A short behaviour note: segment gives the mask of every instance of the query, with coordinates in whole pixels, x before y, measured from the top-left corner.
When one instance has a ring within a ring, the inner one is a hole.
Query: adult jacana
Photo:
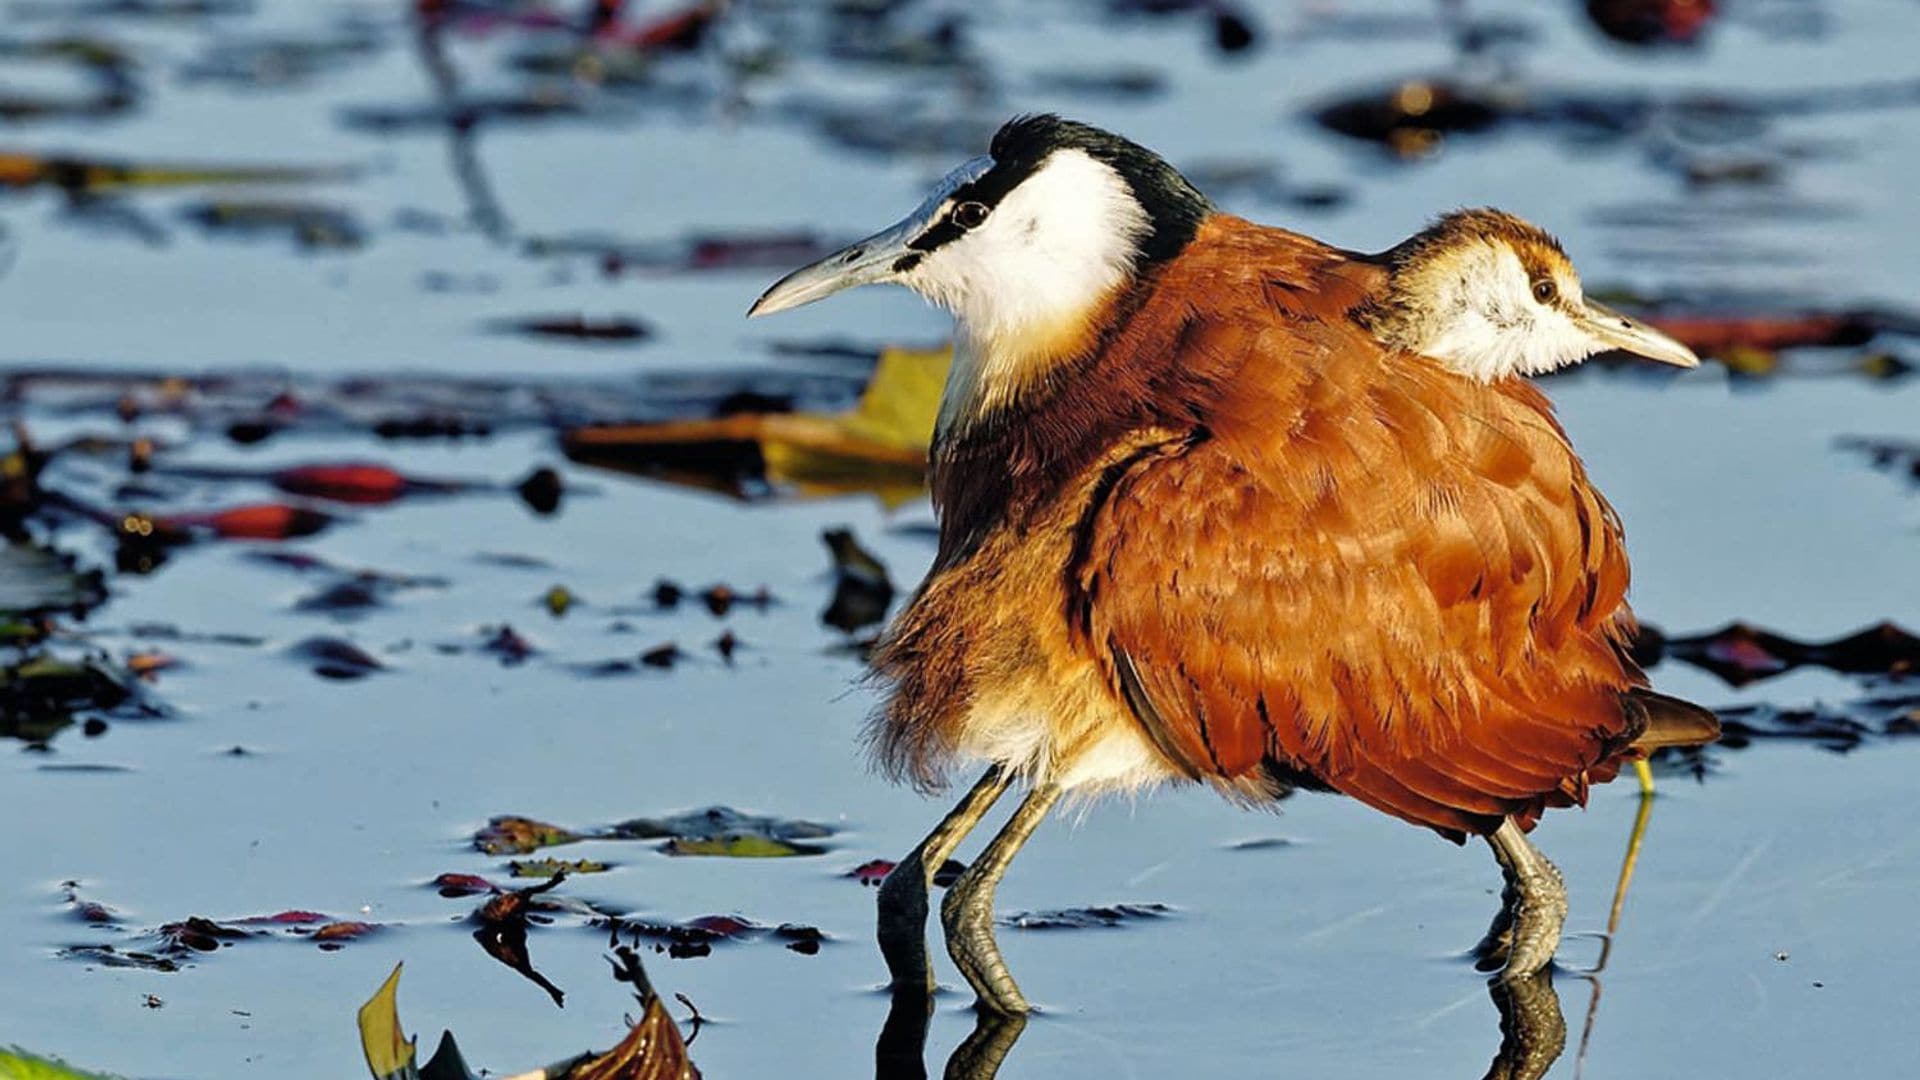
[[[1223,214],[1158,156],[1116,135],[1051,116],[1015,118],[902,222],[778,281],[749,312],[767,315],[870,282],[900,282],[956,314],[959,334],[930,459],[941,541],[931,573],[880,643],[873,665],[888,694],[869,731],[875,758],[893,774],[933,787],[958,760],[985,760],[987,772],[881,889],[881,941],[898,984],[928,980],[921,941],[929,874],[1016,779],[1031,787],[1012,818],[948,892],[941,911],[950,953],[986,1008],[1014,1014],[1027,1008],[992,939],[993,889],[1018,849],[1062,796],[1131,790],[1169,781],[1204,781],[1238,802],[1261,803],[1296,787],[1337,791],[1454,840],[1485,836],[1505,873],[1509,906],[1488,942],[1509,977],[1533,974],[1552,959],[1567,905],[1558,872],[1525,836],[1545,807],[1574,804],[1652,746],[1709,741],[1718,727],[1710,712],[1652,692],[1626,652],[1628,565],[1618,518],[1589,480],[1544,396],[1524,378],[1611,348],[1686,367],[1698,359],[1672,338],[1588,300],[1560,245],[1539,229],[1496,210],[1460,211],[1381,255],[1362,255]]]

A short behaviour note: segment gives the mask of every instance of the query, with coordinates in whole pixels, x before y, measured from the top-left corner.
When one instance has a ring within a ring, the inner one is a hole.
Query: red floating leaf
[[[303,507],[271,503],[240,506],[221,511],[176,515],[154,519],[154,528],[167,532],[182,532],[193,529],[205,529],[224,539],[281,540],[312,535],[324,529],[332,520],[328,515]]]
[[[440,874],[433,880],[432,885],[443,898],[457,898],[482,894],[499,893],[499,888],[481,876],[472,874],[447,872]]]
[[[278,925],[297,926],[328,922],[331,916],[316,912],[301,910],[287,910],[276,913],[235,920],[236,925]]]
[[[412,490],[413,484],[405,475],[382,465],[357,463],[305,465],[281,470],[272,475],[271,483],[286,493],[357,504],[380,504],[394,501]]]

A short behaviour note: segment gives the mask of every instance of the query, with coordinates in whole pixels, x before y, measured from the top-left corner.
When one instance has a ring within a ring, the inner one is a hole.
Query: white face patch
[[[936,249],[898,280],[955,315],[959,332],[954,362],[942,402],[939,432],[949,431],[955,423],[1005,402],[1037,365],[1057,358],[1033,353],[1065,328],[1073,327],[1132,275],[1138,244],[1153,229],[1148,215],[1119,173],[1080,150],[1055,151],[1034,173],[1002,197],[982,224]]]
[[[1538,301],[1532,294],[1533,280],[1517,254],[1503,242],[1479,242],[1421,272],[1419,284],[1427,311],[1416,327],[1420,335],[1406,347],[1473,378],[1490,381],[1509,376],[1535,374],[1567,366],[1606,348],[1558,307]],[[1569,275],[1555,279],[1561,302],[1578,307],[1582,301],[1579,283]]]

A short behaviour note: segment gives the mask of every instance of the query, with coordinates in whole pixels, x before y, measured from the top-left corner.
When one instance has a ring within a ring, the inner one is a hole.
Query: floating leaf
[[[381,606],[384,602],[383,593],[374,582],[363,580],[341,580],[333,583],[316,592],[303,597],[295,603],[295,610],[307,612],[322,612],[346,616]]]
[[[526,854],[543,847],[562,845],[580,840],[582,836],[559,827],[527,818],[509,815],[492,818],[474,838],[474,847],[488,854]]]
[[[453,898],[500,892],[500,888],[479,875],[449,872],[438,875],[431,884],[442,897]]]
[[[815,955],[827,937],[816,927],[787,922],[771,927],[736,914],[699,916],[676,924],[628,918],[610,920],[616,937],[623,931],[630,933],[636,942],[651,943],[655,950],[676,959],[696,958],[710,955],[715,944],[765,939],[782,944],[790,950],[807,955]]]
[[[182,211],[184,217],[211,232],[250,235],[267,234],[287,237],[304,250],[352,250],[363,246],[366,240],[365,230],[352,213],[344,208],[308,202],[245,200],[224,200],[193,204]]]
[[[1448,135],[1479,133],[1490,129],[1515,114],[1516,104],[1476,86],[1450,81],[1417,79],[1345,97],[1316,108],[1313,118],[1324,128],[1344,136],[1376,143],[1403,158],[1423,157],[1436,152]]]
[[[314,673],[323,678],[337,680],[355,680],[386,669],[386,665],[358,646],[341,638],[315,637],[301,641],[288,650],[289,655],[309,663]]]
[[[231,184],[302,183],[352,177],[351,170],[286,167],[155,165],[111,160],[0,154],[0,188],[45,185],[72,192],[98,192],[131,187],[163,187]]]
[[[742,857],[813,855],[824,853],[825,847],[810,843],[833,835],[833,829],[816,823],[745,814],[728,807],[720,806],[659,819],[633,819],[592,834],[599,839],[663,839],[669,842],[661,849],[675,855],[732,855]]]
[[[107,944],[89,944],[64,947],[57,952],[59,956],[66,959],[74,959],[111,968],[129,968],[171,973],[180,970],[179,962],[169,957],[142,951],[124,951]]]
[[[96,901],[84,899],[79,895],[80,882],[70,881],[63,883],[64,897],[69,909],[75,917],[89,925],[103,927],[114,926],[119,923],[119,916],[111,907]]]
[[[1876,336],[1883,326],[1882,320],[1870,311],[1849,312],[1813,312],[1778,314],[1737,314],[1731,315],[1646,313],[1645,321],[1703,355],[1719,356],[1731,350],[1744,349],[1769,353],[1796,347],[1862,345]]]
[[[610,864],[592,859],[564,860],[548,858],[529,860],[511,860],[508,865],[511,876],[518,878],[533,878],[548,879],[561,874],[590,874],[603,873],[610,869]]]
[[[491,324],[493,329],[498,332],[592,343],[634,343],[644,341],[653,336],[653,331],[646,323],[627,317],[615,317],[598,320],[575,314],[566,316],[544,316],[505,320]]]
[[[1585,11],[1594,25],[1613,40],[1632,46],[1691,45],[1696,43],[1717,12],[1713,0],[1586,0]]]
[[[1018,913],[1003,917],[1001,921],[1008,926],[1021,929],[1080,929],[1117,927],[1127,922],[1160,918],[1172,913],[1173,909],[1167,905],[1159,903],[1125,903],[1112,905]]]
[[[838,414],[743,412],[711,419],[578,427],[562,436],[569,458],[745,496],[758,484],[810,495],[871,490],[890,502],[912,496],[922,490],[927,451],[951,354],[946,350],[888,349],[881,355],[872,378],[854,411]]]
[[[359,939],[379,929],[377,924],[354,920],[343,920],[326,923],[313,931],[311,937],[324,950],[330,951],[339,948],[343,942]]]
[[[396,964],[395,968],[371,998],[358,1010],[357,1021],[366,1062],[372,1075],[378,1080],[418,1080],[419,1073],[415,1066],[415,1040],[404,1035],[397,1013],[397,989],[403,964]]]
[[[648,667],[660,669],[669,669],[675,666],[685,655],[675,643],[667,642],[646,650],[639,655],[639,662]]]
[[[177,953],[217,951],[225,944],[251,936],[251,932],[237,927],[224,925],[200,916],[192,916],[179,922],[164,924],[157,930],[167,950]]]
[[[609,826],[573,830],[520,816],[497,816],[475,835],[474,847],[489,854],[527,854],[538,849],[585,840],[666,840],[661,850],[670,854],[751,857],[814,855],[823,853],[827,848],[814,842],[832,836],[834,829],[817,823],[746,814],[723,805],[661,818],[636,818]]]
[[[24,543],[7,543],[0,547],[0,617],[11,619],[50,613],[84,613],[100,604],[106,596],[103,576],[97,571],[79,571],[71,558],[46,548]]]
[[[13,663],[0,665],[0,737],[11,737],[37,743],[44,742],[73,722],[77,714],[98,712],[152,716],[163,715],[161,708],[144,697],[132,675],[98,656],[69,660],[48,652],[34,652]],[[88,719],[89,726],[100,722],[98,715]]]
[[[1817,666],[1847,674],[1896,676],[1920,670],[1920,637],[1893,623],[1886,621],[1828,641],[1806,642],[1735,621],[1707,634],[1669,637],[1650,627],[1643,627],[1635,647],[1635,659],[1646,665],[1668,656],[1711,671],[1734,687],[1772,677],[1801,666]]]
[[[695,838],[676,838],[668,840],[660,849],[667,854],[679,856],[717,856],[739,858],[760,858],[803,856],[823,854],[825,849],[816,845],[800,844],[748,833]]]
[[[306,507],[270,503],[241,506],[222,510],[171,515],[151,518],[150,532],[172,535],[185,535],[205,531],[221,539],[282,540],[310,536],[326,528],[333,520],[329,515]]]
[[[58,1059],[46,1058],[31,1054],[17,1047],[0,1047],[0,1080],[118,1080],[110,1075],[79,1070]]]
[[[291,909],[271,914],[232,920],[236,925],[259,926],[301,927],[329,921],[330,917],[322,913],[304,910]]]
[[[306,465],[278,470],[270,475],[270,483],[287,493],[359,504],[380,504],[390,502],[421,488],[420,483],[386,466],[366,463]],[[441,490],[441,484],[437,482],[430,486],[435,490]]]

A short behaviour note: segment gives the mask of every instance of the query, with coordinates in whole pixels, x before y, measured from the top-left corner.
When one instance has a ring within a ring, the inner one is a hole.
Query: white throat
[[[1002,405],[1058,356],[1060,348],[1083,341],[1088,318],[1134,273],[1137,247],[1153,226],[1125,180],[1113,169],[1078,150],[1060,150],[1002,198],[982,225],[938,249],[901,280],[957,317],[955,356],[942,401],[936,440],[966,421]]]
[[[1425,271],[1416,285],[1428,310],[1413,328],[1414,338],[1404,344],[1410,351],[1428,356],[1465,375],[1487,382],[1514,375],[1536,374],[1573,364],[1603,347],[1560,310],[1540,303],[1531,296],[1531,277],[1516,253],[1503,243],[1479,243]],[[1567,302],[1580,303],[1577,283],[1561,283]]]

